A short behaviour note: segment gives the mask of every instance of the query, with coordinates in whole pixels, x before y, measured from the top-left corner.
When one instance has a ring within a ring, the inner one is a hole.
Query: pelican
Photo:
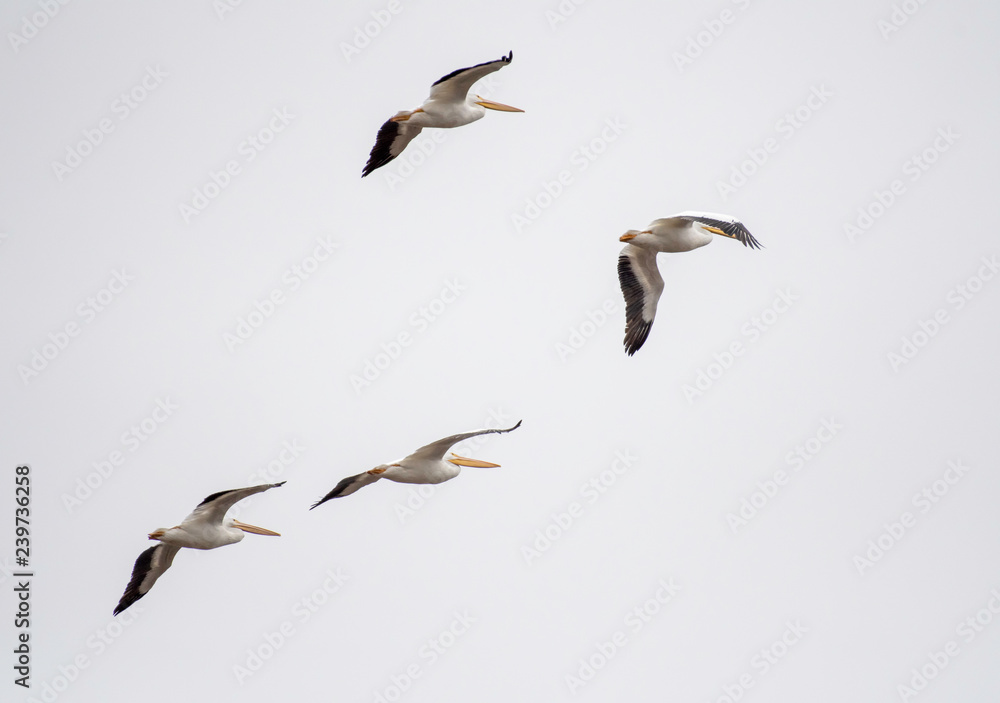
[[[243,523],[234,519],[224,519],[227,512],[235,503],[251,495],[284,485],[284,482],[262,485],[219,492],[208,496],[177,526],[170,528],[160,528],[148,534],[149,540],[160,540],[159,544],[144,551],[136,560],[130,580],[118,604],[114,610],[115,616],[146,595],[156,581],[170,566],[176,554],[181,547],[207,550],[240,542],[246,533],[273,536],[280,536],[277,532]]]
[[[645,343],[653,322],[658,301],[664,286],[656,262],[657,252],[677,253],[689,251],[709,244],[715,234],[734,239],[751,248],[762,247],[742,223],[729,215],[687,211],[670,217],[654,220],[644,231],[628,230],[619,240],[628,244],[619,252],[618,275],[626,306],[626,326],[624,344],[627,354],[632,355]]]
[[[468,124],[482,118],[487,109],[510,112],[525,112],[520,109],[484,99],[477,95],[468,95],[473,84],[485,76],[502,68],[512,61],[512,51],[506,57],[457,70],[442,77],[432,85],[430,95],[419,108],[411,111],[401,111],[384,123],[378,132],[376,141],[362,174],[362,178],[396,158],[424,127],[437,128],[452,128]]]
[[[452,479],[460,473],[461,467],[496,468],[498,464],[462,457],[452,452],[450,458],[445,459],[445,455],[452,446],[467,439],[481,435],[495,433],[499,434],[512,432],[522,424],[520,420],[515,426],[505,429],[486,429],[457,434],[444,438],[420,448],[408,456],[389,464],[382,464],[366,472],[343,479],[325,496],[311,506],[310,510],[329,500],[352,494],[361,488],[383,478],[402,483],[435,484]]]

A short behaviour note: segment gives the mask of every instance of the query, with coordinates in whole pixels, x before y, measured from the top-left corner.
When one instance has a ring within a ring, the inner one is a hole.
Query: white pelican
[[[156,581],[170,566],[176,554],[181,547],[207,550],[240,542],[244,537],[244,532],[270,536],[280,536],[277,532],[246,524],[234,519],[224,520],[226,512],[236,503],[246,497],[283,485],[284,481],[279,483],[262,485],[219,492],[208,496],[177,527],[156,529],[147,536],[151,540],[159,540],[161,543],[144,551],[136,560],[130,580],[118,604],[114,610],[116,616],[145,595],[152,587]]]
[[[511,51],[507,56],[500,59],[453,71],[436,81],[431,88],[430,95],[419,108],[412,111],[401,111],[384,123],[378,132],[377,139],[362,173],[362,178],[396,158],[424,127],[437,128],[451,128],[465,125],[480,119],[485,115],[485,109],[512,112],[523,112],[523,110],[468,94],[473,84],[490,73],[497,71],[511,62],[513,56]]]
[[[686,252],[709,244],[715,234],[735,239],[752,248],[762,247],[741,222],[730,216],[720,214],[686,211],[670,217],[654,220],[644,231],[630,230],[619,239],[627,244],[619,254],[618,275],[626,306],[626,326],[624,344],[628,355],[633,355],[645,342],[653,322],[658,301],[664,286],[656,262],[657,252]]]
[[[452,446],[464,440],[480,435],[495,433],[507,433],[516,429],[521,425],[521,421],[509,429],[485,429],[449,436],[420,448],[408,456],[389,464],[383,464],[363,473],[343,479],[325,496],[311,506],[310,510],[329,500],[351,494],[363,487],[383,478],[402,483],[435,484],[449,480],[459,475],[461,467],[496,468],[498,464],[462,457],[453,452],[450,458],[444,459],[445,455]]]

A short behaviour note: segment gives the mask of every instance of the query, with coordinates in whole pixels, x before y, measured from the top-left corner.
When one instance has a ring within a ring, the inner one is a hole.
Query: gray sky
[[[2,496],[12,495],[15,465],[32,467],[32,690],[3,681],[3,699],[77,701],[193,700],[488,701],[993,701],[999,696],[1000,608],[995,462],[1000,250],[988,220],[998,185],[997,5],[989,3],[598,2],[278,3],[170,4],[7,2],[0,9],[0,81],[0,321],[6,334],[0,363]],[[649,340],[632,359],[622,351],[624,316],[615,263],[624,231],[690,208],[737,215],[766,248],[755,252],[730,241],[658,260],[666,287]],[[208,493],[278,479],[289,483],[241,505],[239,518],[282,532],[207,553],[184,549],[151,593],[116,620],[110,616],[151,530],[176,524]],[[437,77],[514,51],[514,61],[476,90],[526,113],[495,113],[459,130],[427,131],[395,161],[362,180],[359,175],[383,120],[420,104]],[[522,420],[520,430],[466,445],[468,454],[501,464],[428,489],[384,482],[310,512],[306,509],[340,480],[449,434]],[[2,649],[13,659],[12,531],[2,538]]]

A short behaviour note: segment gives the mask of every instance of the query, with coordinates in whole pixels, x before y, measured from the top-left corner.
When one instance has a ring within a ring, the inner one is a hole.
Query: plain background
[[[45,10],[38,2],[3,3],[0,100],[1,493],[3,497],[2,698],[67,701],[206,700],[470,701],[553,700],[719,701],[743,677],[742,701],[893,701],[931,654],[955,642],[959,652],[915,698],[920,702],[997,700],[1000,629],[988,607],[998,586],[997,372],[1000,281],[982,262],[1000,254],[995,228],[1000,10],[995,3],[608,2],[243,3],[228,13],[206,0],[178,4],[68,3],[16,48],[9,38]],[[738,216],[766,248],[754,252],[724,238],[691,254],[658,257],[666,285],[649,341],[632,359],[625,355],[616,262],[623,231],[690,208]],[[289,482],[241,506],[240,519],[282,532],[211,552],[182,551],[156,587],[115,625],[111,614],[150,531],[178,523],[206,494],[269,480]],[[475,124],[435,135],[429,129],[391,165],[359,178],[380,124],[398,110],[416,108],[438,76],[512,51],[514,62],[476,88],[526,113],[491,113]],[[430,491],[384,482],[310,512],[307,507],[339,481],[446,435],[523,419],[521,429],[465,448],[502,469],[471,469]],[[32,466],[32,691],[13,686],[13,468]],[[914,520],[875,563],[859,568],[857,558],[907,511]],[[197,216],[180,213],[231,160],[240,169]],[[69,174],[55,171],[102,120],[113,127]],[[72,322],[79,332],[34,376],[22,371]],[[427,647],[451,627],[457,615],[476,620],[432,660]],[[276,288],[284,300],[266,319],[253,311]],[[760,506],[744,526],[730,524],[745,498]],[[226,341],[250,317],[259,324],[241,345]],[[606,664],[598,654],[619,631],[626,641]],[[308,263],[320,239],[337,245],[326,261]],[[636,607],[655,611],[637,632],[626,620]],[[584,659],[598,667],[591,681],[571,687]],[[117,296],[103,291],[117,271],[132,278]],[[790,622],[806,630],[790,647],[777,646]],[[980,611],[981,628],[970,641],[957,628]],[[680,588],[665,605],[655,601],[661,579]],[[970,468],[955,484],[943,483],[950,461]],[[784,655],[764,671],[760,650]],[[904,338],[922,346],[903,364]],[[126,112],[121,93],[144,97]],[[934,504],[913,499],[937,486]],[[295,285],[294,265],[313,269]]]

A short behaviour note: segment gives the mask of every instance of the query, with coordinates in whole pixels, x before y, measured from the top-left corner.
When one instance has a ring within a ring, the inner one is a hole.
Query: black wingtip
[[[399,124],[390,119],[381,126],[377,134],[376,142],[371,151],[367,162],[363,169],[362,178],[370,174],[375,170],[387,164],[395,158],[391,153],[391,146],[399,133]]]
[[[631,266],[631,262],[628,256],[620,254],[618,264],[618,271],[620,287],[622,291],[626,306],[626,328],[623,342],[627,355],[631,357],[642,347],[648,337],[652,322],[647,322],[642,319],[642,311],[644,303],[644,292]]]
[[[113,615],[117,615],[125,610],[145,595],[138,590],[140,586],[151,566],[153,557],[154,551],[162,545],[158,544],[143,551],[135,561],[129,583],[114,610]]]
[[[314,503],[309,509],[312,510],[328,501],[341,496],[335,494],[337,490],[340,486],[339,485],[335,489],[319,500]]]
[[[626,352],[629,357],[633,356],[644,344],[649,334],[652,324],[644,321],[640,321],[633,325],[627,325],[625,337],[623,342]]]

